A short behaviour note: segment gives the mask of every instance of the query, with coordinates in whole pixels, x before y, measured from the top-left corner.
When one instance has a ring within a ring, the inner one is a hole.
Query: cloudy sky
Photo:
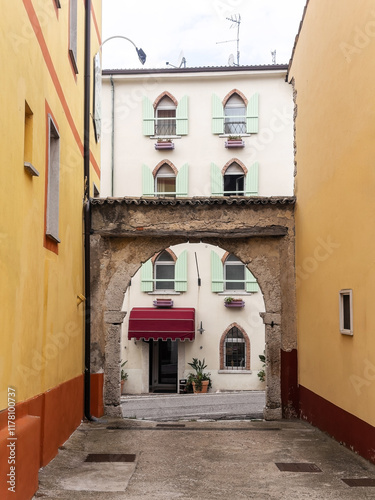
[[[265,64],[272,64],[271,51],[276,50],[276,60],[278,64],[288,63],[305,4],[307,0],[143,0],[131,1],[125,0],[103,0],[103,40],[115,35],[127,36],[148,55],[145,68],[167,68],[166,61],[177,66],[182,52],[189,67],[227,65],[231,53],[237,61],[237,24],[225,19],[240,15],[241,19],[239,38],[240,65]],[[137,68],[141,66],[136,53],[131,44],[124,40],[110,40],[103,47],[103,68]]]

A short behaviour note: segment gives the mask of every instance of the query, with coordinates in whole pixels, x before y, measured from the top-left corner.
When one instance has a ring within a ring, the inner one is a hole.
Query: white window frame
[[[47,193],[46,222],[46,236],[54,240],[55,242],[60,243],[59,234],[59,190],[60,168],[60,135],[51,115],[48,115],[48,170]]]
[[[238,258],[238,261],[228,261],[229,256],[225,259],[224,264],[224,292],[228,293],[239,292],[246,293],[246,273],[245,266],[242,261],[241,262]],[[227,288],[227,284],[230,280],[226,280],[226,270],[227,266],[242,266],[243,268],[244,275],[244,279],[242,283],[243,287],[242,288],[238,288],[230,289],[232,288]]]
[[[177,191],[176,193],[176,189],[177,177],[173,171],[173,169],[168,165],[166,164],[161,167],[162,169],[165,165],[166,166],[170,169],[170,172],[161,172],[161,169],[159,169],[155,176],[154,184],[154,188],[155,196],[158,197],[176,197]],[[172,179],[172,177],[175,181],[175,191],[171,192],[163,192],[158,190],[158,179],[162,179],[163,178],[168,178]]]
[[[161,255],[161,254],[165,252],[163,250],[160,255],[156,258],[153,266],[154,278],[154,292],[171,292],[175,291],[175,281],[176,283],[175,274],[175,267],[176,263],[173,258],[169,261],[165,261],[161,260],[161,262],[159,259]],[[166,281],[171,282],[173,282],[173,288],[157,288],[158,279],[156,278],[157,272],[157,267],[159,267],[160,266],[169,266],[174,268],[174,277],[175,278],[166,280]]]
[[[351,289],[344,289],[339,291],[339,312],[340,332],[341,334],[353,336],[353,297]],[[345,328],[344,315],[345,311],[344,298],[348,296],[349,298],[350,329]]]
[[[154,132],[156,137],[165,137],[170,138],[176,136],[177,124],[177,107],[169,96],[164,96],[156,107],[155,112],[155,128]],[[161,122],[174,121],[174,129],[175,129],[174,133],[168,134],[161,134],[157,131],[158,125],[158,121]],[[159,117],[159,111],[172,111],[175,110],[175,116],[166,118],[164,117]],[[162,104],[160,103],[165,99],[170,100],[172,104],[168,105]]]
[[[228,100],[224,107],[224,134],[231,136],[241,136],[246,134],[246,104],[242,97],[235,92]],[[241,125],[242,131],[238,132],[226,132],[226,126],[230,126],[232,124],[237,126]],[[231,109],[239,109],[243,110],[243,114],[237,115],[231,115],[227,113]],[[239,122],[231,122],[230,119],[233,118],[237,118]],[[238,97],[238,102],[236,103],[235,95]],[[239,105],[239,101],[241,101],[243,105]]]

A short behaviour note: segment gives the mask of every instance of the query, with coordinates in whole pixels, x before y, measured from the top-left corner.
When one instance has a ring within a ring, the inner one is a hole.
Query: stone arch
[[[241,332],[243,336],[245,341],[246,363],[245,369],[250,371],[250,363],[251,347],[250,340],[246,332],[238,323],[234,322],[235,323],[230,324],[223,333],[220,339],[219,353],[220,357],[220,370],[225,370],[224,361],[224,345],[225,339],[229,331],[234,327],[238,328]]]
[[[248,169],[247,168],[242,161],[236,158],[233,158],[227,162],[224,166],[222,170],[222,174],[224,175],[227,170],[233,163],[237,163],[242,169],[244,171],[245,175],[248,173]]]
[[[92,209],[91,263],[92,274],[91,285],[92,294],[91,301],[93,315],[91,330],[91,368],[93,373],[104,372],[104,401],[106,414],[119,416],[121,412],[120,401],[120,339],[121,327],[125,314],[122,310],[123,298],[131,279],[143,263],[165,248],[182,243],[205,243],[219,247],[237,256],[249,269],[256,278],[263,295],[265,310],[261,315],[265,328],[266,352],[266,404],[264,415],[267,420],[282,418],[282,405],[286,415],[291,392],[297,388],[296,375],[288,373],[289,367],[283,367],[289,378],[282,383],[287,395],[282,403],[281,382],[281,363],[282,353],[296,352],[294,249],[294,198],[273,198],[229,200],[206,198],[160,200],[156,199],[126,198],[122,199],[91,199]],[[289,359],[286,353],[283,359]]]
[[[237,89],[233,89],[225,96],[222,102],[224,107],[226,107],[225,106],[230,98],[231,97],[235,94],[237,94],[244,102],[247,107],[248,103],[248,100],[244,94],[239,90]]]
[[[171,167],[171,168],[176,176],[177,176],[178,172],[177,168],[175,166],[170,160],[166,159],[162,160],[155,166],[155,167],[152,173],[154,177],[155,178],[159,169],[164,165],[166,164]]]
[[[153,104],[154,109],[156,109],[159,104],[160,101],[165,97],[166,97],[170,98],[175,106],[177,107],[178,103],[177,99],[169,92],[168,91],[164,91],[156,98]]]

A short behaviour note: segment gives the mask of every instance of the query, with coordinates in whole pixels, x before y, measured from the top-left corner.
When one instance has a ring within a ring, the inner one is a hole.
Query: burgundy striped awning
[[[146,308],[134,308],[130,311],[128,337],[130,339],[142,340],[141,339],[147,340],[151,339],[156,340],[160,339],[165,340],[169,339],[174,340],[188,340],[193,341],[195,337],[195,308],[172,308],[168,309]]]

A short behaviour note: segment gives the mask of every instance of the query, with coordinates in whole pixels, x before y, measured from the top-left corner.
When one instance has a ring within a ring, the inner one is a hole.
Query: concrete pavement
[[[168,423],[129,419],[102,419],[102,421],[83,423],[65,444],[55,459],[40,472],[40,487],[34,499],[87,500],[239,500],[246,499],[267,500],[294,499],[339,500],[375,499],[375,487],[365,486],[350,486],[342,479],[372,479],[375,485],[375,466],[369,463],[316,429],[301,421],[281,421],[271,422],[247,420],[223,421],[199,421],[181,420]],[[86,462],[89,454],[98,454],[101,462]],[[308,472],[289,472],[284,470],[296,463],[298,468]]]

